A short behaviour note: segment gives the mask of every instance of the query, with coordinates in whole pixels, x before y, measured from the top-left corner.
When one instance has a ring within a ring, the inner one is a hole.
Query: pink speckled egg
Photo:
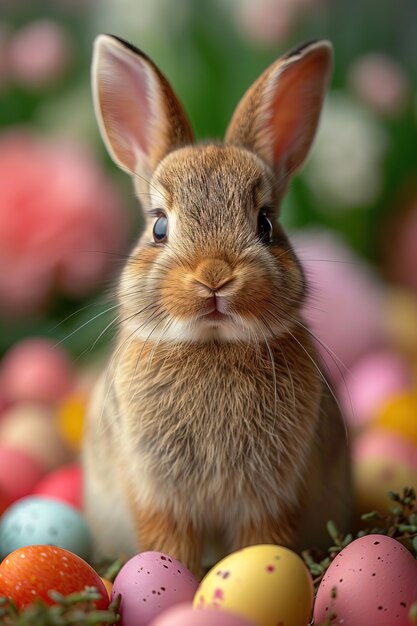
[[[314,617],[317,623],[323,623],[330,613],[337,615],[330,624],[348,626],[409,626],[408,614],[411,604],[417,600],[417,563],[409,551],[397,541],[384,535],[372,534],[355,540],[340,552],[335,558],[328,569],[318,589],[314,609]],[[336,599],[331,597],[332,588],[336,588]]]
[[[81,467],[77,464],[73,464],[58,469],[44,477],[36,485],[32,493],[59,500],[67,503],[81,510],[82,488],[82,474]]]
[[[0,447],[0,489],[3,494],[12,501],[30,494],[34,486],[39,480],[43,473],[43,468],[37,459],[22,451],[12,448]]]
[[[11,402],[34,401],[48,403],[55,403],[64,395],[70,391],[74,383],[75,377],[74,369],[66,352],[52,341],[44,338],[30,338],[21,341],[9,350],[2,362],[0,372],[0,381],[7,400]]]
[[[243,617],[231,612],[221,611],[217,609],[206,609],[202,611],[195,609],[189,604],[181,604],[165,611],[159,616],[151,622],[150,626],[243,626],[255,626],[254,622],[249,621]]]
[[[410,389],[413,383],[411,368],[403,358],[392,352],[385,350],[370,353],[356,362],[345,376],[345,380],[340,382],[338,386],[338,396],[341,401],[344,414],[350,425],[357,426],[365,423],[375,418],[379,409],[392,395]]]
[[[122,567],[113,584],[112,595],[113,599],[121,594],[121,601],[120,612],[122,617],[121,624],[125,626],[146,626],[163,611],[174,605],[185,602],[191,602],[198,586],[198,582],[190,571],[179,561],[161,552],[151,551],[141,553],[133,557]]]

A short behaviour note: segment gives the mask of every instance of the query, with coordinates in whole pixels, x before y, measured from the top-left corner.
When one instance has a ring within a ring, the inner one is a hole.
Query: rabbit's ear
[[[122,168],[131,173],[140,172],[149,176],[163,157],[173,149],[192,142],[193,134],[187,118],[170,85],[150,59],[134,47],[120,39],[109,35],[100,35],[95,39],[92,69],[92,83],[95,112],[104,142],[113,160]]]
[[[321,109],[331,73],[332,65],[332,46],[327,40],[307,43],[292,50],[269,67],[248,90],[240,102],[235,111],[226,134],[226,142],[245,147],[258,154],[281,176],[287,178],[292,172],[300,167],[309,152],[318,124]]]

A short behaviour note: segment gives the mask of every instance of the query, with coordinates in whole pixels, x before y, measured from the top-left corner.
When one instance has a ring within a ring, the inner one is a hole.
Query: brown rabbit
[[[294,49],[270,66],[246,93],[233,115],[224,143],[193,144],[193,134],[185,114],[166,79],[145,54],[116,37],[100,35],[95,42],[93,77],[95,108],[103,139],[114,161],[131,175],[145,215],[145,228],[122,273],[118,286],[119,328],[115,349],[93,399],[87,423],[84,453],[86,513],[96,541],[97,554],[102,556],[156,549],[176,557],[198,574],[204,547],[212,536],[220,539],[224,553],[255,543],[279,543],[296,549],[325,541],[325,522],[331,518],[344,527],[350,511],[349,463],[342,420],[317,364],[317,356],[300,313],[306,290],[302,269],[278,220],[280,202],[292,174],[303,163],[313,140],[331,70],[332,48],[327,41],[312,42]]]

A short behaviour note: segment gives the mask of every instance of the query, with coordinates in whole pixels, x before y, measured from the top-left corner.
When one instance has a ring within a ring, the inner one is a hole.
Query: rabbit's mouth
[[[230,316],[216,309],[214,309],[214,310],[207,314],[203,315],[203,319],[206,319],[212,321],[219,321],[223,320],[230,319]]]

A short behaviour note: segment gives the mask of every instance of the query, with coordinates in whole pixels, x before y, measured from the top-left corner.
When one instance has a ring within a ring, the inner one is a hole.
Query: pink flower
[[[69,296],[82,297],[94,290],[110,270],[111,258],[106,252],[120,252],[125,240],[127,214],[122,209],[120,200],[115,190],[91,156],[83,147],[66,142],[51,143],[27,133],[15,133],[0,136],[0,314],[21,315],[44,307],[50,294],[56,289]]]
[[[244,35],[254,42],[268,45],[276,43],[289,36],[293,28],[297,11],[297,7],[295,2],[291,0],[242,0],[238,5],[237,22]]]
[[[389,116],[400,115],[406,105],[409,94],[409,87],[406,75],[401,66],[392,59],[382,54],[375,53],[360,57],[352,64],[349,75],[349,81],[352,88],[361,100],[379,113]]]
[[[16,81],[30,87],[43,86],[52,82],[64,72],[68,66],[71,56],[71,45],[68,34],[58,23],[51,20],[42,19],[30,22],[22,28],[11,38],[8,51],[8,61],[10,73]]]
[[[324,1],[322,0],[238,0],[235,4],[235,18],[239,29],[245,37],[258,44],[265,45],[273,45],[289,37],[299,20],[308,15],[311,10]]]

